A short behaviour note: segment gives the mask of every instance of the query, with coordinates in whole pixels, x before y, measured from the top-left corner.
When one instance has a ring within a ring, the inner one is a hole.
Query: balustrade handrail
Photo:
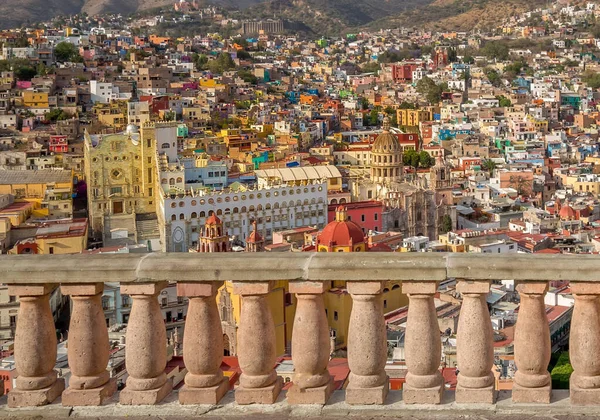
[[[150,283],[162,281],[268,281],[281,280],[288,281],[301,280],[324,281],[340,280],[351,281],[370,281],[407,280],[429,282],[442,281],[448,279],[483,280],[549,281],[600,282],[600,258],[594,255],[558,255],[510,254],[495,255],[463,253],[228,253],[204,255],[195,253],[153,253],[147,254],[45,255],[0,255],[0,282],[5,284],[84,283],[108,282],[131,283]]]

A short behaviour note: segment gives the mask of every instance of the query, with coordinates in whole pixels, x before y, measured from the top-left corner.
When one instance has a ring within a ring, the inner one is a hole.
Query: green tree
[[[59,108],[55,108],[50,111],[44,115],[46,121],[56,122],[57,121],[66,120],[72,117],[71,116],[71,115],[67,113],[63,110]]]
[[[380,64],[376,62],[370,62],[365,64],[361,67],[361,71],[364,73],[373,73],[377,74],[379,72],[380,68]]]
[[[195,53],[192,56],[192,62],[194,63],[196,70],[200,71],[205,70],[207,69],[208,59],[207,55]]]
[[[502,95],[499,95],[495,98],[499,100],[499,106],[502,107],[511,107],[512,105],[512,104],[511,100]]]
[[[435,162],[431,155],[425,151],[422,151],[418,154],[419,158],[419,166],[423,168],[427,168],[431,167],[434,163]]]
[[[209,62],[208,69],[213,73],[219,74],[224,72],[228,70],[234,69],[236,66],[230,54],[226,52],[221,52],[215,60]]]
[[[442,219],[442,223],[441,228],[442,233],[447,233],[453,230],[453,223],[451,217],[448,215],[444,215]]]
[[[74,45],[68,42],[63,41],[56,45],[54,49],[54,54],[57,61],[62,62],[70,62],[76,60],[78,56],[80,58],[78,50]]]
[[[487,159],[483,161],[481,167],[489,173],[490,177],[493,176],[494,170],[495,170],[497,165],[496,164],[493,160]]]
[[[425,97],[426,100],[431,104],[435,104],[441,101],[442,94],[447,86],[448,85],[441,84],[437,84],[429,77],[425,76],[417,83],[416,88],[417,92]]]
[[[487,57],[493,59],[501,60],[503,61],[508,59],[509,55],[509,48],[506,42],[499,41],[490,41],[485,44],[481,50],[481,53]]]
[[[403,165],[411,167],[415,169],[415,170],[419,167],[420,159],[419,153],[417,152],[413,149],[410,149],[403,153]]]
[[[492,86],[499,87],[502,85],[502,79],[499,73],[495,70],[490,68],[486,68],[484,71],[485,74]]]
[[[409,103],[409,102],[404,101],[399,105],[399,109],[417,109],[417,105],[413,103]]]

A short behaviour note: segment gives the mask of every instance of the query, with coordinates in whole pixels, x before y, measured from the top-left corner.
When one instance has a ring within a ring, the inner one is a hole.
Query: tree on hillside
[[[230,54],[226,52],[221,52],[215,60],[209,62],[208,69],[213,73],[222,73],[225,71],[233,69],[236,67],[235,63],[232,58]]]
[[[499,95],[495,98],[499,100],[499,106],[502,107],[511,107],[512,105],[512,104],[511,100],[502,95]]]
[[[481,50],[482,54],[489,58],[503,61],[509,59],[509,49],[508,45],[504,42],[500,41],[490,41],[485,44]]]
[[[441,84],[437,84],[429,77],[425,76],[417,83],[416,88],[417,92],[425,97],[426,100],[431,104],[435,104],[441,101],[442,94],[447,87],[447,85]]]
[[[60,62],[66,62],[79,61],[80,57],[78,49],[72,44],[68,42],[61,42],[55,46],[54,53],[56,60]]]

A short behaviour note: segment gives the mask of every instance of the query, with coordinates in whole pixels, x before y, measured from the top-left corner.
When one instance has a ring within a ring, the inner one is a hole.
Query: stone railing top
[[[49,255],[0,255],[0,282],[6,284],[31,283],[71,283],[116,282],[124,283],[165,281],[219,281],[228,280],[243,281],[302,280],[329,281],[333,280],[362,281],[412,280],[417,281],[440,281],[451,278],[474,280],[554,281],[559,280],[584,281],[600,281],[600,257],[592,255],[550,255],[506,254],[502,255],[446,253],[215,253],[208,255],[193,253],[153,253],[149,254]]]

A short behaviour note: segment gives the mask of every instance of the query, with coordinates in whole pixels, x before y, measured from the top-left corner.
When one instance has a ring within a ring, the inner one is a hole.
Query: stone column
[[[550,331],[545,309],[544,296],[548,289],[548,282],[529,282],[516,285],[520,296],[520,304],[514,337],[514,357],[517,369],[512,390],[512,401],[519,403],[542,403],[549,404],[551,397],[551,378],[547,368],[550,361],[551,352]]]
[[[486,297],[490,290],[490,281],[473,281],[459,280],[456,290],[461,293],[463,298],[458,325],[457,338],[457,357],[459,373],[455,397],[457,403],[484,403],[493,404],[496,398],[495,383],[495,378],[492,371],[494,359],[493,332],[490,316],[486,301]]]
[[[109,339],[102,304],[103,283],[84,284],[62,285],[61,290],[64,295],[70,295],[73,304],[69,329],[68,346],[68,360],[71,373],[68,389],[62,393],[62,404],[66,406],[99,406],[116,392],[116,379],[111,379],[107,366],[109,359]]]
[[[184,296],[189,298],[189,303],[185,326],[183,341],[183,355],[185,365],[188,371],[184,380],[185,384],[179,391],[179,400],[181,404],[217,404],[229,389],[229,380],[225,378],[221,369],[223,354],[223,335],[220,318],[216,301],[216,295],[223,282],[186,283],[182,282],[177,284],[178,296]]]
[[[126,366],[129,376],[124,390],[120,392],[120,403],[127,405],[151,405],[156,404],[166,397],[172,390],[172,382],[166,376],[165,372],[167,357],[167,341],[165,325],[158,301],[158,293],[167,286],[166,282],[155,283],[121,284],[121,293],[131,295],[132,299],[132,307],[127,327],[126,340]]]
[[[409,298],[408,316],[405,337],[405,355],[408,372],[406,376],[406,382],[403,386],[403,401],[407,404],[440,404],[443,396],[444,382],[440,372],[441,350],[441,341],[436,309],[434,303],[434,296],[437,291],[438,282],[428,282],[404,281],[402,285],[403,293],[407,294]]]
[[[272,286],[272,282],[233,282],[233,292],[242,296],[240,320],[238,331],[238,359],[242,373],[240,377],[240,385],[235,391],[235,399],[238,404],[274,404],[283,386],[283,379],[278,377],[275,370],[276,358],[276,338],[274,324],[267,298]]]
[[[292,337],[292,358],[295,372],[292,386],[286,395],[289,404],[326,404],[333,390],[333,379],[327,369],[330,352],[329,328],[324,305],[323,295],[325,288],[323,282],[300,281],[298,282],[290,282],[290,293],[295,293],[298,301],[294,321]]]
[[[571,282],[571,290],[575,298],[574,310],[571,322],[570,339],[569,344],[570,360],[574,371],[570,378],[570,398],[571,404],[580,405],[600,405],[600,363],[598,363],[598,350],[600,346],[600,283],[586,282]]]
[[[8,395],[8,407],[16,407],[39,406],[51,403],[61,394],[65,387],[63,378],[57,379],[57,373],[54,369],[57,356],[57,341],[55,327],[49,301],[50,294],[57,286],[49,284],[9,285],[8,290],[9,295],[18,296],[20,302],[14,342],[14,356],[17,374],[15,389],[11,390]]]
[[[382,282],[347,282],[347,291],[352,295],[353,303],[350,319],[348,337],[348,362],[350,370],[349,381],[346,391],[346,403],[351,404],[361,405],[368,404],[383,404],[388,393],[389,387],[389,379],[385,372],[385,366],[387,359],[387,344],[385,322],[383,314]]]

